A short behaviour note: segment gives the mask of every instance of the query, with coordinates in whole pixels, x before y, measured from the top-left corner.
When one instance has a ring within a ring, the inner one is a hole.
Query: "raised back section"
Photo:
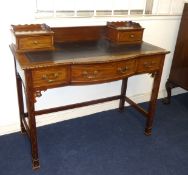
[[[105,36],[105,30],[106,26],[84,26],[82,27],[57,27],[51,28],[54,33],[54,41],[57,42],[68,42],[85,41],[98,40],[103,37]]]

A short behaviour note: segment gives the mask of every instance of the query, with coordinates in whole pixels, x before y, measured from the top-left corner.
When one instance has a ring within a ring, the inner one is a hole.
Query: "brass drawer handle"
[[[85,71],[84,70],[82,74],[85,78],[92,79],[93,79],[97,77],[98,73],[98,71],[96,70],[92,73]]]
[[[118,70],[117,68],[118,72],[122,73],[126,73],[127,71],[128,70],[129,70],[128,66],[124,66],[126,67],[121,68],[123,67],[119,67]]]
[[[38,43],[38,41],[34,40],[36,41],[32,41],[34,42],[32,43],[37,45]]]
[[[130,38],[134,38],[135,36],[136,35],[132,34],[131,33]]]
[[[55,82],[59,75],[58,73],[52,73],[50,74],[46,74],[42,76],[42,79],[48,82],[49,83]]]
[[[144,62],[144,67],[149,68],[155,67],[154,66],[156,63],[152,61],[153,62]]]

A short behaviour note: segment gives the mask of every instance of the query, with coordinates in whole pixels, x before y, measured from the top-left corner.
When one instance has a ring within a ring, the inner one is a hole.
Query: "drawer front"
[[[130,31],[126,32],[121,32],[119,33],[119,37],[118,37],[120,42],[131,42],[142,41],[142,37],[143,31]]]
[[[35,49],[48,48],[53,46],[53,43],[52,36],[32,36],[30,37],[20,38],[18,41],[19,49]]]
[[[138,63],[137,72],[141,73],[139,72],[148,72],[160,69],[161,65],[162,57],[160,56],[151,56],[149,57],[143,57],[138,60]]]
[[[33,80],[33,84],[35,88],[40,87],[52,87],[64,84],[67,84],[69,81],[69,68],[65,66],[61,67],[45,68],[38,69],[33,71],[32,74]]]
[[[86,83],[103,82],[112,80],[119,79],[123,77],[127,76],[135,72],[135,62],[134,60],[132,61],[126,61],[111,63],[103,64],[85,65],[73,65],[72,68],[72,80],[71,80],[73,84],[76,83]]]
[[[125,61],[122,61],[117,63],[116,68],[116,73],[118,77],[124,77],[134,74],[136,71],[136,60],[129,60]]]

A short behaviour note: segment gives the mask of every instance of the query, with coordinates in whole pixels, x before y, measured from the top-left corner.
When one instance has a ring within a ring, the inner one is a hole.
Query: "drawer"
[[[161,65],[162,57],[160,56],[151,56],[149,57],[143,57],[138,60],[138,63],[137,72],[141,73],[139,72],[146,72],[160,69]]]
[[[118,38],[119,42],[134,42],[138,41],[139,42],[140,41],[141,43],[142,39],[143,31],[121,31],[123,32],[119,32]]]
[[[129,60],[125,61],[117,62],[116,69],[118,78],[119,77],[124,77],[134,74],[136,71],[136,60]]]
[[[19,49],[23,50],[28,49],[34,49],[49,48],[53,46],[53,40],[52,36],[31,36],[27,37],[19,38],[18,43]]]
[[[63,84],[67,84],[69,81],[69,68],[65,66],[60,67],[46,68],[42,68],[35,70],[34,69],[32,73],[33,81],[34,88],[43,87],[53,87],[58,86]]]
[[[132,61],[126,61],[109,63],[102,64],[104,63],[89,65],[73,65],[72,68],[72,83],[86,83],[103,82],[119,79],[123,77],[127,76],[135,72],[136,65],[134,60],[130,60]]]

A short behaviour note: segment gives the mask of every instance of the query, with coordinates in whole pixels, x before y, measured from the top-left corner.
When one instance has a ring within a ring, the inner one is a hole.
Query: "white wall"
[[[64,19],[50,20],[44,19],[35,21],[34,14],[35,1],[29,1],[21,0],[13,1],[7,0],[4,5],[1,5],[0,10],[0,16],[4,18],[1,22],[0,33],[0,64],[1,78],[0,95],[1,99],[0,122],[0,135],[19,130],[19,122],[17,98],[13,57],[9,49],[9,45],[11,42],[11,38],[9,30],[11,24],[40,23],[46,23],[52,26],[98,25],[104,25],[109,20],[117,20],[117,19],[103,19],[104,18],[96,19]],[[180,21],[180,17],[176,16],[177,17],[166,17],[134,18],[129,19],[125,18],[118,19],[118,20],[130,20],[137,21],[145,28],[143,40],[164,48],[172,52],[167,55],[165,63],[159,96],[162,97],[165,95],[164,90],[166,80],[167,80],[170,68],[178,30]],[[42,97],[38,98],[38,102],[36,104],[36,108],[39,109],[77,102],[113,95],[119,94],[120,90],[120,80],[109,84],[93,85],[92,86],[70,87],[61,88],[44,92]],[[57,121],[81,116],[100,111],[117,107],[118,101],[107,103],[104,104],[86,107],[81,109],[76,109],[54,114],[46,115],[46,117],[38,117],[37,121],[38,125],[56,122]],[[139,76],[130,78],[128,88],[127,95],[138,101],[143,101],[147,100],[151,90],[152,79],[148,76],[139,75]],[[180,90],[179,93],[184,92]]]

